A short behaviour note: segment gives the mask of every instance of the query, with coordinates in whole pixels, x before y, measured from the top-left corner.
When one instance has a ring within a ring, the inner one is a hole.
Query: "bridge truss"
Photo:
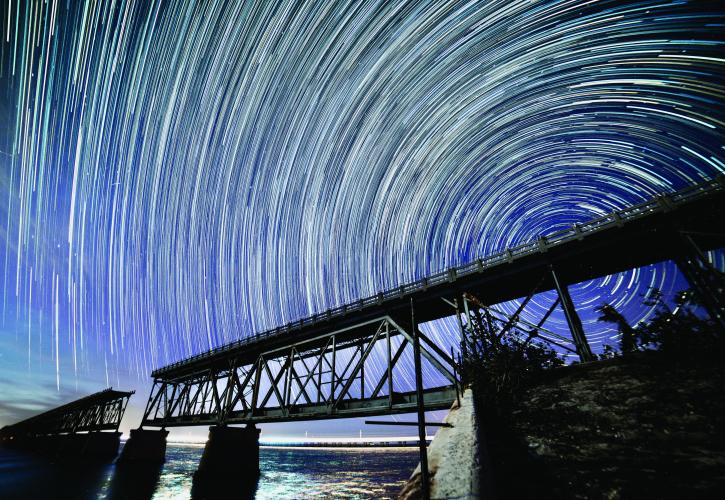
[[[447,409],[456,398],[456,370],[454,360],[418,329],[399,318],[384,316],[350,327],[333,330],[313,338],[291,341],[285,345],[264,347],[250,355],[244,353],[228,358],[226,365],[215,369],[205,367],[176,376],[156,377],[141,425],[166,427],[182,425],[277,422],[415,412],[417,408],[418,398],[417,389],[402,368],[404,358],[415,358],[417,348],[420,357],[436,371],[443,385],[424,391],[424,410]]]
[[[109,388],[53,409],[17,423],[0,429],[0,438],[5,439],[28,438],[66,434],[73,434],[81,432],[117,431],[129,400],[134,391],[129,392],[117,391]]]

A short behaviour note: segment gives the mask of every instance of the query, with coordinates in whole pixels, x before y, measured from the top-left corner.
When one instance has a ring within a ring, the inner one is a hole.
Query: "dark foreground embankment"
[[[722,361],[713,356],[695,356],[685,360],[677,360],[657,352],[641,352],[624,357],[551,370],[521,391],[510,409],[498,415],[480,408],[478,412],[492,466],[491,479],[497,498],[718,498],[725,490],[725,435],[723,423],[725,412],[725,371]]]

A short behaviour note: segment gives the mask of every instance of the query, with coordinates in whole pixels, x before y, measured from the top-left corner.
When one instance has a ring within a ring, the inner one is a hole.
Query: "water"
[[[87,499],[117,499],[142,498],[165,499],[190,498],[194,473],[198,465],[203,449],[203,445],[182,445],[168,444],[165,464],[161,467],[130,471],[116,468],[114,464],[96,465],[64,462],[52,463],[27,454],[0,449],[0,500],[16,499],[29,500],[50,498]],[[310,498],[395,498],[417,464],[418,454],[416,449],[405,448],[260,448],[260,468],[262,472],[255,494],[255,499]]]

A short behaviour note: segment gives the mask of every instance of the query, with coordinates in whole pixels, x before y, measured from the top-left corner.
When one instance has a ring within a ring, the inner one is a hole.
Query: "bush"
[[[552,350],[536,339],[538,332],[534,330],[525,331],[514,326],[510,326],[486,314],[485,322],[478,313],[472,319],[467,338],[462,350],[464,354],[463,371],[464,382],[472,384],[478,400],[486,411],[491,410],[499,414],[510,406],[521,385],[526,383],[542,371],[557,366],[563,365],[562,359]]]
[[[598,308],[600,315],[599,320],[617,325],[620,333],[620,353],[624,354],[640,350],[658,350],[668,355],[679,357],[693,355],[706,355],[720,353],[723,348],[723,335],[716,323],[700,314],[701,307],[690,290],[678,293],[674,299],[674,307],[670,307],[660,290],[653,288],[645,299],[644,304],[654,308],[654,313],[649,321],[640,323],[634,328],[630,326],[622,315],[611,305],[604,304]],[[618,353],[609,346],[605,346],[605,354],[601,357],[610,357]]]

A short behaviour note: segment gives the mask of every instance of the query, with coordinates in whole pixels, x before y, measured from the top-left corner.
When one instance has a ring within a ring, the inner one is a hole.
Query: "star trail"
[[[704,2],[510,1],[206,2],[0,0],[0,255],[4,359],[13,359],[32,373],[52,365],[53,387],[60,391],[65,379],[98,370],[146,380],[151,369],[210,348],[428,275],[725,172],[725,74],[723,9]],[[641,301],[650,286],[670,294],[686,285],[673,264],[663,263],[574,286],[571,290],[594,350],[615,342],[611,326],[596,321],[595,307],[607,300],[635,323],[652,313]],[[444,345],[458,336],[455,319],[424,327]],[[543,294],[526,314],[541,316],[554,297]],[[566,332],[562,313],[551,320]],[[722,270],[723,254],[709,255]]]

